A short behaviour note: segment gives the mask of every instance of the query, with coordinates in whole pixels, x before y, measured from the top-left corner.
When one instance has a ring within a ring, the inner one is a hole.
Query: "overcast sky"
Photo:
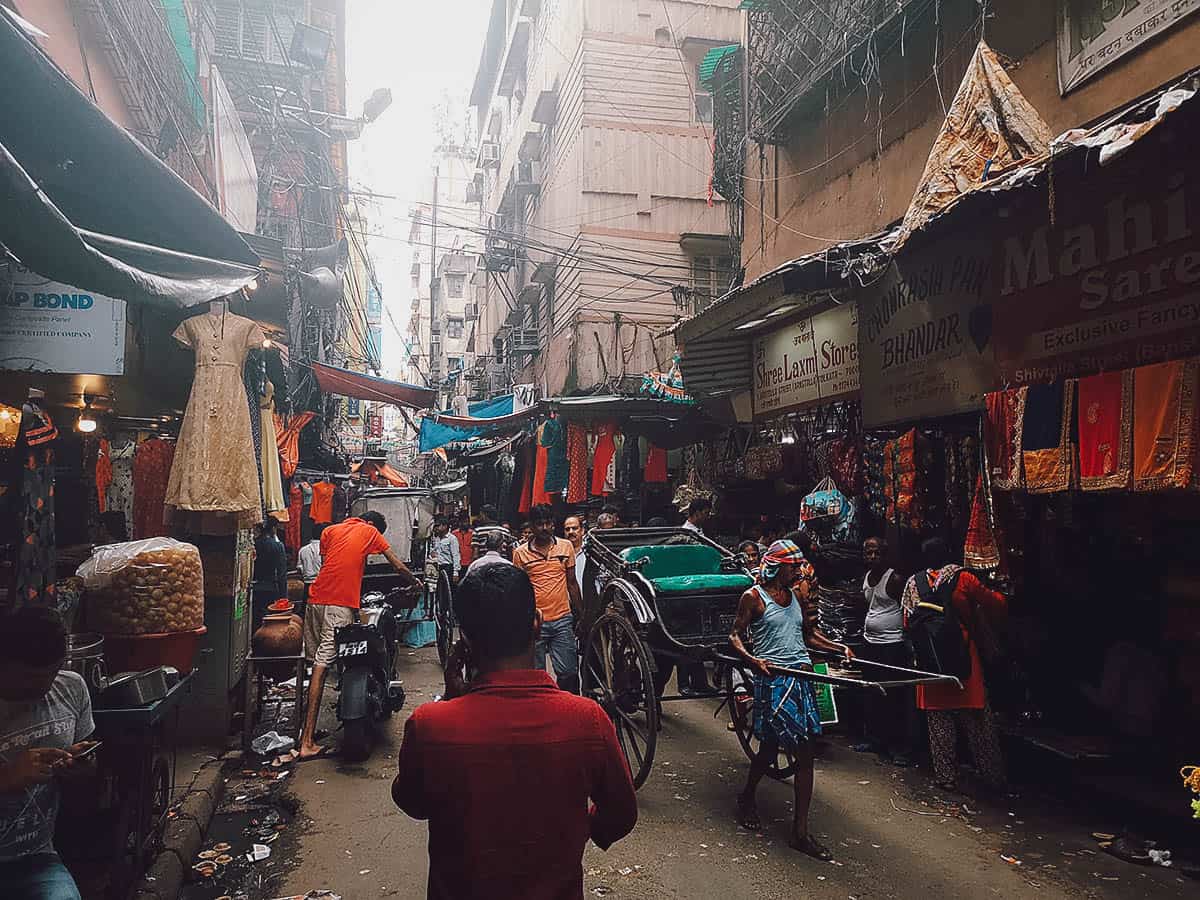
[[[466,103],[480,53],[491,0],[347,0],[347,98],[349,115],[360,114],[363,101],[379,86],[392,89],[393,105],[374,123],[367,126],[361,139],[348,145],[351,188],[389,195],[397,199],[357,198],[369,219],[368,230],[388,237],[370,237],[368,245],[384,295],[384,303],[401,330],[406,329],[410,299],[411,250],[408,245],[408,205],[419,198],[432,172],[431,153],[435,143],[435,111],[448,97]],[[385,369],[399,366],[402,361],[400,342],[385,313],[383,324],[383,352]]]

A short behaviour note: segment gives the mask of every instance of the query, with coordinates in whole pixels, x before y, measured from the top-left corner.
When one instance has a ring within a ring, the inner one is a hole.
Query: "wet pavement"
[[[1119,823],[1073,818],[1062,806],[1031,795],[996,804],[933,791],[926,773],[880,765],[872,755],[851,753],[840,736],[831,736],[818,763],[813,829],[836,853],[834,863],[820,863],[787,848],[791,785],[764,781],[758,797],[766,834],[747,833],[733,822],[733,799],[745,776],[746,761],[736,739],[713,714],[717,700],[669,703],[652,774],[638,795],[641,818],[635,832],[606,853],[591,846],[583,858],[587,896],[646,898],[885,898],[1037,897],[1156,898],[1195,897],[1198,884],[1169,869],[1133,866],[1100,852],[1091,832],[1119,830]],[[428,649],[401,655],[400,671],[409,697],[406,709],[394,717],[382,744],[365,764],[349,765],[335,759],[310,761],[269,787],[267,806],[284,814],[284,826],[267,860],[238,866],[217,883],[191,889],[188,900],[208,900],[225,894],[263,900],[326,888],[348,900],[426,897],[426,828],[394,808],[389,791],[403,721],[414,705],[430,701],[442,688],[435,651]],[[244,854],[251,843],[244,811],[223,810],[207,842],[210,847],[221,833]],[[333,726],[328,694],[322,724]],[[231,783],[225,806],[241,788]]]

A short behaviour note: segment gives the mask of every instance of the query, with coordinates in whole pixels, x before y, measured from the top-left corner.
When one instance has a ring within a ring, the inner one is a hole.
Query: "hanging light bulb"
[[[89,395],[85,394],[83,396],[84,405],[76,424],[76,428],[80,433],[89,434],[97,430],[98,424],[92,412],[91,406],[93,398]]]
[[[271,339],[267,338],[262,341],[262,346],[264,350],[270,349],[273,345]]]

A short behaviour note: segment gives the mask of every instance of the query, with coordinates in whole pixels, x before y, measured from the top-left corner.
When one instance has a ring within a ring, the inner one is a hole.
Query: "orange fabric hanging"
[[[284,478],[291,478],[294,474],[298,465],[299,457],[298,441],[300,431],[316,417],[314,412],[304,412],[299,415],[289,417],[285,424],[283,419],[276,413],[274,415],[276,427],[276,441],[280,456],[281,467]]]
[[[1188,487],[1192,482],[1196,440],[1197,360],[1180,360],[1141,367],[1134,370],[1134,433],[1133,478],[1136,492]]]
[[[314,524],[328,524],[333,522],[333,508],[332,504],[334,489],[334,484],[327,482],[317,482],[312,485],[313,497],[310,509],[310,518]]]

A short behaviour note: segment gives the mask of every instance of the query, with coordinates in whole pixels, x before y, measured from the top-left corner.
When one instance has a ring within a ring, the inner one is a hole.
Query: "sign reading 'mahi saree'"
[[[1165,170],[1151,163],[1090,194],[1097,199],[1060,210],[1054,226],[1047,223],[1045,208],[1018,217],[996,242],[995,355],[1000,383],[1025,384],[1124,368],[1200,354],[1200,177],[1180,165]]]

